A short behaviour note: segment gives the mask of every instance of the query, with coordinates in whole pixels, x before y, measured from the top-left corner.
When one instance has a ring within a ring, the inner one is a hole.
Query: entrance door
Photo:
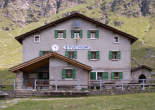
[[[139,76],[139,83],[142,83],[144,78],[145,80],[146,78],[146,76],[142,74],[142,75]],[[145,81],[146,83],[146,80]]]
[[[49,87],[49,72],[39,72],[38,76],[37,87],[41,88],[45,88]]]

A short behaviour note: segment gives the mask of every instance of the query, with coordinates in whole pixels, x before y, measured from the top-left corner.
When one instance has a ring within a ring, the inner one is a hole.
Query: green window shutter
[[[96,30],[96,38],[99,38],[99,30]]]
[[[66,38],[66,30],[64,30],[63,33],[63,38]]]
[[[88,30],[87,35],[89,39],[91,36],[90,30]]]
[[[96,58],[99,59],[100,57],[100,52],[98,50],[96,53]]]
[[[112,59],[112,51],[109,51],[109,59]]]
[[[43,56],[44,52],[42,51],[40,51],[39,55],[40,53],[40,56]]]
[[[74,38],[74,30],[71,30],[71,38]]]
[[[108,80],[108,72],[103,72],[102,74],[103,80]]]
[[[83,36],[83,32],[84,31],[80,30],[80,38],[84,37]]]
[[[123,73],[121,72],[119,72],[119,79],[122,80],[123,78]]]
[[[55,38],[58,38],[58,30],[55,30]]]
[[[69,52],[67,51],[65,51],[65,56],[69,58]]]
[[[96,72],[90,72],[90,79],[92,80],[96,80]]]
[[[113,81],[114,77],[114,72],[112,72],[111,74],[111,78]]]
[[[62,69],[62,79],[65,79],[66,77],[66,70],[64,69]]]
[[[119,50],[117,55],[119,56],[117,56],[119,60],[121,56],[121,52]]]
[[[72,70],[73,72],[72,78],[75,79],[76,74],[76,70],[74,69]]]
[[[88,51],[88,59],[91,59],[91,51]]]
[[[74,58],[77,59],[77,51],[74,51]]]

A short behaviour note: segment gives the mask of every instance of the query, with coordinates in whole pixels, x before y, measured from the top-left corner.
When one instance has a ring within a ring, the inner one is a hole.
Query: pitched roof
[[[48,24],[40,27],[28,32],[16,37],[15,39],[21,43],[22,43],[23,39],[29,36],[30,35],[35,34],[33,33],[40,32],[42,30],[47,29],[47,28],[55,26],[60,23],[64,22],[73,18],[80,18],[86,20],[95,24],[98,26],[100,26],[111,31],[119,34],[129,39],[130,41],[131,39],[131,43],[135,42],[137,39],[137,38],[131,35],[121,31],[110,26],[104,24],[95,20],[84,15],[79,13],[74,13],[70,15],[59,19]]]
[[[56,58],[71,64],[81,68],[85,70],[90,71],[92,70],[91,67],[85,64],[81,63],[77,61],[66,57],[55,52],[51,52],[51,53],[46,54],[42,56],[35,58],[31,60],[18,65],[11,68],[8,70],[14,72],[22,70],[27,69],[27,67],[30,67],[30,69],[33,65],[34,67],[40,63],[45,64],[47,62],[49,62],[49,58],[52,58],[50,57]]]
[[[145,65],[141,65],[137,67],[133,67],[131,70],[132,72],[142,69],[146,69],[150,71],[152,71],[152,68]]]

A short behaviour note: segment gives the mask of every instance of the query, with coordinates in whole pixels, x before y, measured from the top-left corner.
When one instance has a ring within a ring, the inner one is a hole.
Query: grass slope
[[[40,99],[29,99],[25,101],[21,101],[17,104],[2,110],[154,110],[155,102],[154,103],[155,97],[155,93],[146,93],[144,94],[125,95],[106,96],[94,96],[90,97],[72,98],[58,98]]]

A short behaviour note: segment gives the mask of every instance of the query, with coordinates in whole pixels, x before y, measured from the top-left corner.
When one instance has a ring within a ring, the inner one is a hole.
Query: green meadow
[[[123,95],[101,96],[92,96],[86,97],[68,98],[35,98],[19,99],[15,99],[9,100],[10,103],[4,104],[6,108],[0,110],[154,110],[155,108],[155,101],[154,103],[155,97],[155,93],[145,93],[141,94]],[[8,102],[8,101],[1,101],[0,102],[0,103],[4,102]],[[2,106],[1,104],[0,107]]]

